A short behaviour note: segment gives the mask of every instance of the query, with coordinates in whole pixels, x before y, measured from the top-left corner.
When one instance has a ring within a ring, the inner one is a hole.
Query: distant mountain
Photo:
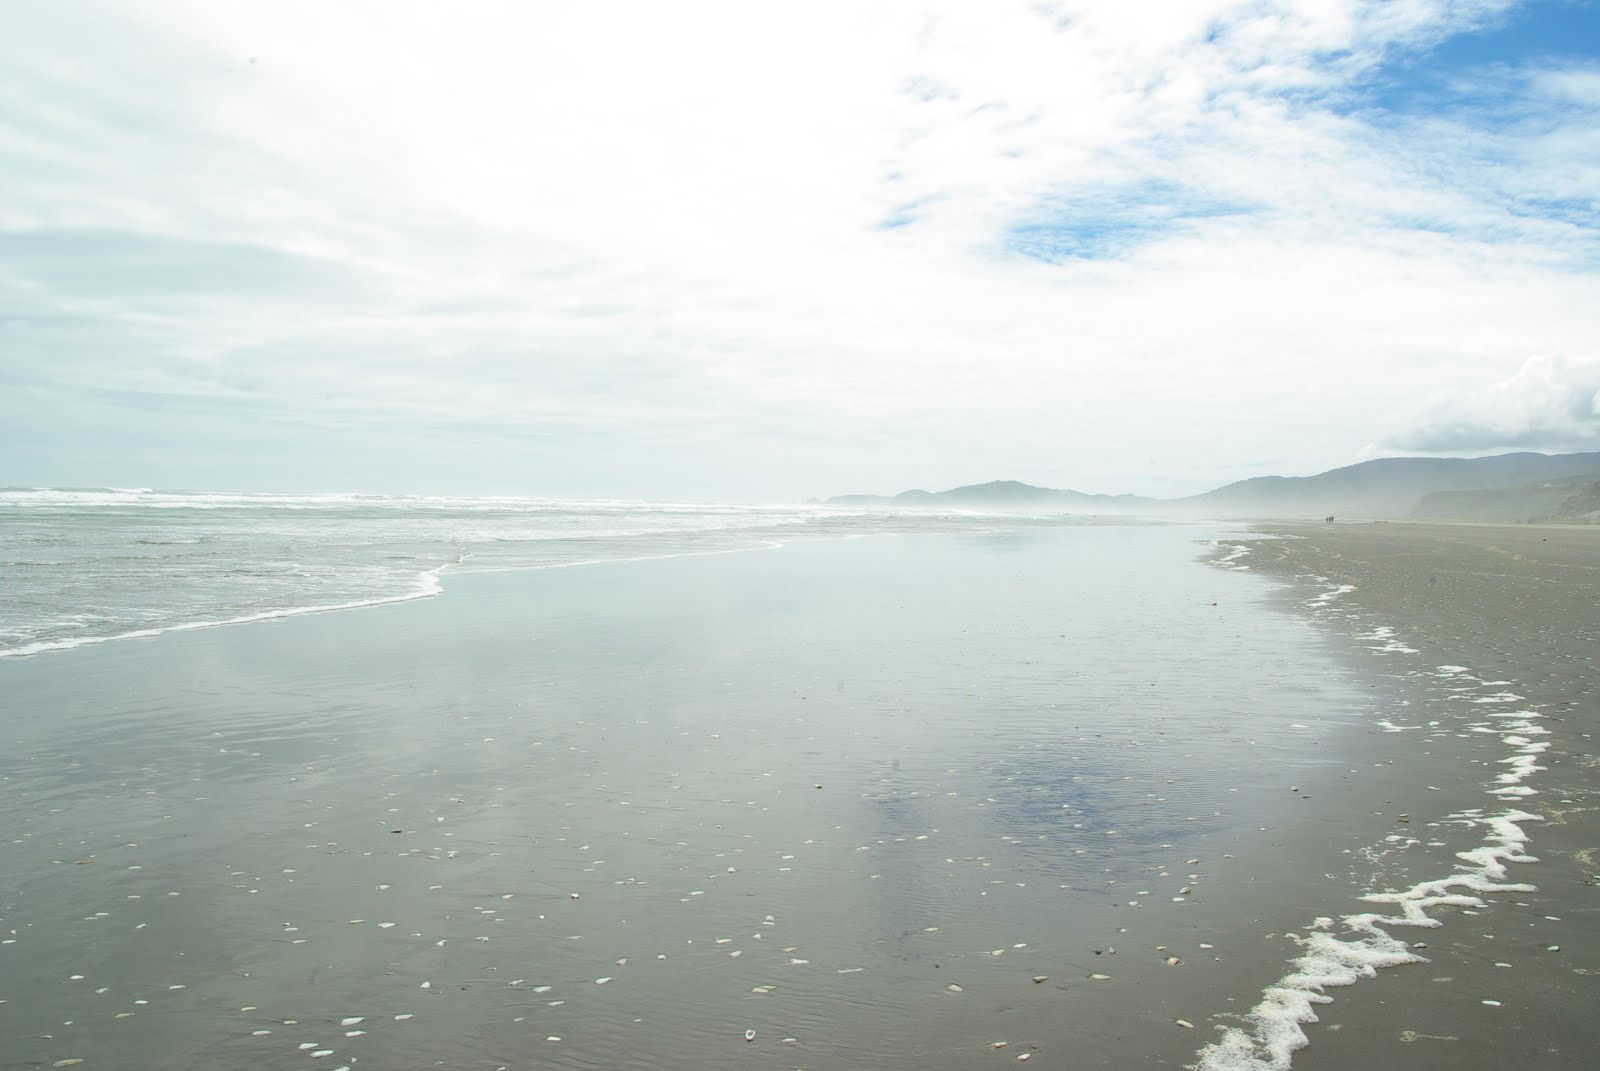
[[[1105,495],[1037,487],[1016,481],[1005,480],[965,486],[938,492],[914,489],[893,496],[845,495],[827,499],[825,504],[849,506],[948,508],[970,508],[1006,511],[1040,511],[1118,513],[1151,512],[1157,500],[1131,495]]]
[[[1433,492],[1423,497],[1413,515],[1417,519],[1446,521],[1578,523],[1600,523],[1600,481],[1586,476],[1507,489]]]
[[[1445,491],[1494,491],[1579,476],[1600,477],[1600,452],[1552,455],[1524,452],[1476,458],[1384,458],[1343,467],[1308,477],[1261,477],[1237,482],[1200,495],[1166,503],[1185,515],[1248,517],[1310,517],[1334,515],[1380,518],[1410,518],[1425,495]]]
[[[1549,455],[1527,452],[1475,458],[1386,458],[1356,464],[1305,477],[1266,476],[1236,482],[1196,496],[1165,500],[1042,488],[1015,481],[997,481],[934,492],[913,489],[893,496],[845,495],[825,500],[829,505],[949,508],[1198,517],[1263,518],[1318,518],[1327,516],[1480,520],[1527,519],[1546,507],[1578,518],[1586,492],[1577,485],[1562,494],[1536,490],[1555,481],[1600,480],[1600,452]],[[1518,495],[1482,497],[1484,492],[1507,492],[1522,488]],[[1466,497],[1432,498],[1450,492],[1472,492]]]

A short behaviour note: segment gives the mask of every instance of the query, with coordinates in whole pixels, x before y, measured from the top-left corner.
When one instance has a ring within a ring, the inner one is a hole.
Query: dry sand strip
[[[1417,847],[1415,882],[1483,873],[1501,866],[1483,891],[1451,883],[1429,892],[1472,896],[1482,903],[1428,903],[1425,915],[1444,924],[1436,928],[1384,927],[1421,959],[1349,988],[1330,990],[1334,1003],[1315,1005],[1309,1048],[1292,1054],[1296,1071],[1355,1068],[1593,1068],[1600,1050],[1600,644],[1600,527],[1374,523],[1262,526],[1268,540],[1240,540],[1224,563],[1288,580],[1285,597],[1322,624],[1363,673],[1381,673],[1386,651],[1423,670],[1391,671],[1400,715],[1384,728],[1422,742],[1409,799],[1371,803],[1406,809]],[[1463,816],[1483,829],[1486,856],[1455,851]],[[1293,1045],[1262,1044],[1259,1032],[1247,1059],[1281,1067]],[[1376,912],[1393,916],[1406,903],[1375,903]],[[1529,817],[1496,827],[1496,817],[1520,812]],[[1296,1028],[1279,1021],[1279,1039]],[[1241,1051],[1229,1066],[1249,1063]]]

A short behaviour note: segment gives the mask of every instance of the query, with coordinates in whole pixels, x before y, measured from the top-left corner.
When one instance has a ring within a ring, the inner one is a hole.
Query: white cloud
[[[1548,68],[1501,86],[1548,121],[1536,129],[1474,130],[1470,114],[1379,124],[1349,104],[1360,77],[1388,57],[1500,17],[1505,2],[1298,3],[816,4],[782,10],[754,4],[450,5],[173,0],[105,6],[91,19],[32,4],[0,51],[0,90],[17,103],[0,116],[0,224],[37,252],[0,264],[0,367],[69,399],[89,385],[137,396],[246,398],[288,426],[485,429],[486,450],[508,450],[505,428],[571,444],[572,462],[603,494],[654,463],[642,444],[694,439],[656,478],[686,493],[831,492],[862,478],[878,489],[1010,476],[1098,490],[1194,490],[1243,459],[1273,457],[1297,472],[1342,463],[1442,382],[1500,377],[1529,351],[1580,352],[1600,327],[1595,232],[1529,205],[1579,189],[1597,166],[1585,71]],[[90,231],[125,249],[240,250],[234,263],[185,256],[212,274],[201,286],[148,274],[138,285],[89,287],[65,251]],[[261,288],[264,267],[316,266],[280,287]],[[1018,227],[1033,233],[1046,259],[1019,256]]]
[[[1509,449],[1571,451],[1600,449],[1600,358],[1570,359],[1555,354],[1529,358],[1515,374],[1483,386],[1463,386],[1435,396],[1414,429],[1393,437],[1394,447],[1433,453],[1478,453]]]

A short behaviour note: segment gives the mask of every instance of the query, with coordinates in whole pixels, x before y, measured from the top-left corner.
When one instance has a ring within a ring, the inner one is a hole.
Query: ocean
[[[439,593],[444,571],[549,567],[777,547],[788,541],[891,532],[928,532],[1089,523],[1066,518],[809,507],[616,502],[563,502],[529,498],[470,498],[342,494],[308,495],[107,489],[7,488],[0,498],[0,659],[164,632],[424,598]]]

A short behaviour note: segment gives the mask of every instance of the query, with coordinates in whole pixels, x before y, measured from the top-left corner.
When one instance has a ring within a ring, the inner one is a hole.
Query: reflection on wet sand
[[[1232,911],[1236,851],[1276,822],[1281,785],[1241,775],[1240,758],[1311,785],[1330,771],[1330,743],[1364,708],[1317,638],[1264,606],[1267,589],[1202,565],[1194,531],[1145,528],[861,540],[760,553],[458,578],[440,600],[70,652],[6,665],[3,1015],[15,1060],[118,1068],[427,1066],[706,1067],[962,1067],[1038,1054],[1098,1067],[1192,1059],[1197,1038],[1183,1029],[1218,1011],[1219,990],[1249,996],[1260,928]]]

